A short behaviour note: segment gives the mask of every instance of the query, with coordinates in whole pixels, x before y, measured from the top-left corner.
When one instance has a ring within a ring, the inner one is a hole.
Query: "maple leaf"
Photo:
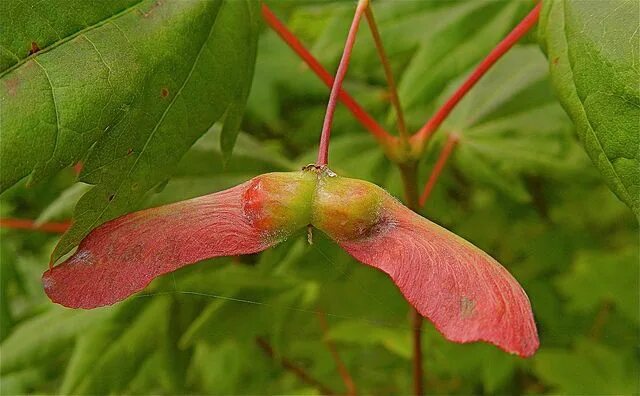
[[[207,258],[256,253],[281,242],[301,228],[311,225],[324,232],[356,259],[388,274],[408,301],[447,338],[456,342],[487,341],[507,351],[524,357],[531,356],[539,346],[536,327],[528,298],[516,280],[494,259],[467,241],[411,211],[380,187],[365,181],[340,177],[325,167],[311,165],[302,171],[264,174],[227,190],[193,199],[129,214],[106,223],[92,231],[81,243],[77,251],[63,263],[46,271],[43,276],[44,290],[53,301],[68,307],[88,309],[113,304],[143,289],[156,277]]]

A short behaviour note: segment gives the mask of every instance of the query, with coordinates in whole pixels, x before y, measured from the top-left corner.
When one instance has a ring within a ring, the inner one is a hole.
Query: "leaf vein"
[[[60,120],[57,102],[54,91],[54,87],[52,83],[51,79],[47,71],[43,66],[38,60],[34,58],[33,60],[43,71],[46,77],[50,87],[52,100],[54,107],[56,119],[56,129],[54,145],[52,150],[51,155],[47,161],[46,160],[45,167],[49,164],[55,155],[58,143],[60,130]]]
[[[1,72],[0,73],[0,78],[4,77],[7,74],[25,64],[29,59],[36,59],[36,57],[53,49],[73,39],[78,36],[98,28],[109,22],[122,16],[138,8],[138,7],[147,0],[140,0],[139,2],[113,15],[94,24],[69,35],[39,50],[39,51],[24,58],[15,64]]]
[[[216,25],[217,15],[212,24],[209,33],[203,42],[190,70],[176,94],[172,99],[149,135],[142,149],[127,173],[122,179],[113,193],[114,198],[116,197],[126,180],[128,180],[131,174],[136,167],[140,159],[144,154],[146,149],[151,141],[173,105],[180,96],[182,91],[190,80],[193,73],[206,46],[210,39]],[[92,229],[116,199],[111,199],[105,206],[98,216],[94,220],[88,228]]]

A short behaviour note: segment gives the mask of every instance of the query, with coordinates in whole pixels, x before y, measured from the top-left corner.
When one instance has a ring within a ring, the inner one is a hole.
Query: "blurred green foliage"
[[[286,358],[338,393],[345,389],[325,341],[332,340],[362,394],[408,394],[411,389],[411,329],[406,302],[386,275],[354,261],[320,232],[314,230],[312,246],[303,233],[259,255],[205,261],[160,278],[143,293],[113,307],[88,311],[64,309],[47,301],[39,280],[59,235],[1,229],[0,262],[0,390],[2,394],[317,394],[317,390],[280,366],[279,358]],[[484,343],[461,345],[448,342],[427,322],[424,327],[424,360],[427,391],[439,394],[630,394],[639,392],[640,332],[638,225],[631,211],[614,196],[582,151],[569,121],[553,97],[542,52],[526,40],[496,65],[459,107],[435,137],[419,171],[424,184],[447,133],[459,133],[461,141],[422,214],[475,243],[503,263],[521,283],[531,299],[541,339],[540,352],[526,361]],[[152,206],[217,191],[267,171],[295,169],[313,161],[328,91],[274,33],[265,28],[261,33],[254,81],[243,128],[232,158],[225,164],[218,144],[219,126],[215,126],[187,153],[169,181],[148,195],[145,205]],[[491,47],[527,12],[530,2],[378,2],[375,11],[400,89],[411,130],[419,127]],[[332,169],[342,175],[375,181],[400,198],[402,190],[398,171],[349,113],[342,107],[337,110],[330,157]],[[331,71],[336,67],[353,7],[352,3],[283,2],[269,4]],[[46,220],[68,219],[85,186],[76,182],[72,171],[68,169],[49,181],[27,188],[23,181],[3,194],[0,215]],[[368,32],[361,29],[346,87],[375,117],[393,130],[385,81]],[[258,336],[268,341],[276,353],[273,360],[255,343]],[[319,325],[318,311],[327,315],[328,332]]]

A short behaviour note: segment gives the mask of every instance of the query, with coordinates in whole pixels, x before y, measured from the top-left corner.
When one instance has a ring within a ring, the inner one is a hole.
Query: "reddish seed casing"
[[[53,301],[69,307],[90,308],[113,304],[142,289],[155,277],[206,258],[259,252],[283,240],[293,232],[310,224],[326,233],[355,258],[388,274],[409,302],[424,316],[431,320],[447,339],[458,342],[487,341],[507,351],[524,357],[533,355],[539,344],[535,323],[528,298],[515,279],[495,260],[465,240],[409,210],[378,186],[364,181],[339,177],[327,170],[311,168],[301,172],[265,174],[225,191],[170,205],[129,214],[98,227],[83,240],[76,253],[63,263],[46,272],[43,277],[45,290]]]
[[[421,314],[433,322],[437,329],[449,340],[462,343],[476,341],[486,341],[498,346],[508,352],[524,357],[532,356],[539,346],[536,327],[528,297],[515,279],[494,259],[467,241],[414,213],[383,191],[384,198],[375,232],[358,239],[337,242],[357,260],[381,270],[389,275],[405,297]]]
[[[256,253],[282,241],[292,228],[286,222],[298,228],[303,225],[295,214],[286,219],[284,208],[297,206],[295,189],[304,190],[304,180],[299,173],[281,173],[260,176],[240,185],[224,191],[177,203],[132,213],[103,224],[94,230],[82,241],[75,254],[61,264],[44,273],[43,284],[46,292],[53,301],[68,307],[79,308],[92,308],[113,304],[146,287],[155,277],[207,258]]]

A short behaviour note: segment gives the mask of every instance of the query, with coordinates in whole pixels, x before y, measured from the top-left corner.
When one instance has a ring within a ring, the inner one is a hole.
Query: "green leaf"
[[[399,81],[399,93],[402,103],[409,109],[425,103],[425,99],[433,100],[444,87],[447,81],[463,72],[484,56],[512,27],[521,9],[519,2],[499,2],[477,1],[475,2],[463,2],[445,10],[444,13],[439,9],[432,15],[433,23],[428,31],[421,47],[416,53]]]
[[[348,343],[362,345],[381,345],[389,351],[407,360],[411,358],[412,354],[412,350],[410,333],[409,329],[378,326],[363,322],[363,321],[350,320],[340,322],[332,326],[327,336],[330,339],[342,343]]]
[[[167,336],[171,299],[165,296],[157,296],[145,307],[143,311],[134,318],[121,324],[121,332],[109,335],[109,331],[105,330],[94,329],[95,334],[85,342],[78,344],[79,350],[75,353],[72,367],[73,371],[65,381],[65,385],[73,389],[70,393],[77,394],[95,394],[118,393],[125,389],[134,378],[148,356],[160,347],[163,339]],[[106,346],[102,353],[96,353],[96,349]],[[95,343],[102,337],[102,342]]]
[[[76,183],[71,186],[60,193],[60,195],[45,208],[40,214],[35,222],[36,225],[40,225],[55,219],[60,220],[67,220],[72,214],[73,208],[81,197],[91,188],[89,186],[83,183]]]
[[[569,298],[568,309],[584,313],[593,313],[605,303],[613,303],[615,309],[620,311],[624,316],[632,322],[640,326],[640,307],[638,299],[639,282],[638,275],[640,268],[638,262],[639,256],[637,250],[629,249],[628,250],[605,253],[601,252],[593,252],[583,253],[578,256],[571,272],[564,274],[558,279],[557,284],[562,294]]]
[[[53,307],[45,314],[37,316],[17,326],[11,334],[1,345],[2,353],[0,357],[0,371],[4,374],[22,368],[31,367],[36,362],[45,360],[64,352],[73,341],[76,336],[91,326],[102,321],[110,315],[110,309],[100,309],[92,311],[74,311],[57,307]]]
[[[580,339],[575,350],[551,349],[542,350],[534,358],[534,368],[537,375],[546,383],[552,386],[553,393],[570,394],[634,394],[638,391],[637,384],[637,363],[625,356],[624,351],[613,350],[603,345]]]
[[[188,381],[209,394],[233,394],[240,390],[238,385],[242,382],[241,377],[245,364],[245,359],[250,359],[254,360],[254,357],[246,356],[245,351],[239,347],[237,343],[227,339],[214,347],[202,342],[196,344],[191,368],[188,374]]]
[[[572,138],[568,119],[554,99],[547,76],[546,63],[539,49],[532,45],[522,45],[514,48],[502,58],[464,98],[443,125],[441,130],[458,134],[460,139],[453,158],[456,164],[464,174],[475,181],[489,185],[507,194],[516,201],[527,202],[530,198],[523,176],[540,175],[558,177],[560,173],[575,173],[582,163],[582,154]],[[442,104],[461,83],[459,79],[453,81],[437,100]],[[441,140],[445,137],[438,134],[437,139]]]
[[[263,173],[278,171],[289,171],[298,168],[285,158],[277,146],[270,146],[242,132],[238,134],[232,157],[225,161],[219,140],[220,128],[214,127],[208,132],[187,152],[178,165],[173,175],[161,192],[152,195],[148,203],[152,206],[156,206],[215,192],[241,183],[251,178]]]
[[[551,78],[559,99],[576,126],[577,131],[586,151],[613,191],[636,215],[640,217],[640,135],[637,130],[640,117],[640,73],[638,67],[640,63],[640,33],[640,17],[636,0],[585,1],[544,1],[539,32],[542,47],[549,58]]]
[[[55,254],[56,258],[72,248],[94,227],[137,206],[145,193],[168,177],[182,156],[195,141],[226,113],[228,123],[222,136],[223,151],[228,155],[233,145],[252,78],[259,15],[257,1],[184,1],[172,2],[144,0],[116,13],[117,8],[107,3],[99,6],[103,11],[81,5],[71,13],[56,16],[57,40],[42,40],[42,50],[31,56],[21,58],[0,73],[0,126],[2,137],[0,148],[3,164],[0,174],[0,189],[5,189],[30,173],[30,183],[47,178],[62,168],[84,159],[84,167],[79,180],[95,186],[78,204],[73,228],[63,238]],[[31,37],[37,26],[47,26],[41,17],[14,24],[11,19],[20,7],[36,9],[38,4],[31,5],[15,1],[7,5],[8,12],[2,12],[3,39]],[[69,9],[68,1],[56,6],[61,10]],[[12,49],[13,41],[2,46]],[[78,28],[75,18],[84,25]]]
[[[5,395],[24,395],[33,393],[33,384],[41,382],[44,376],[41,370],[30,368],[26,368],[26,369],[12,373],[8,375],[4,375],[0,377],[0,382],[3,384],[0,390],[0,394]]]

